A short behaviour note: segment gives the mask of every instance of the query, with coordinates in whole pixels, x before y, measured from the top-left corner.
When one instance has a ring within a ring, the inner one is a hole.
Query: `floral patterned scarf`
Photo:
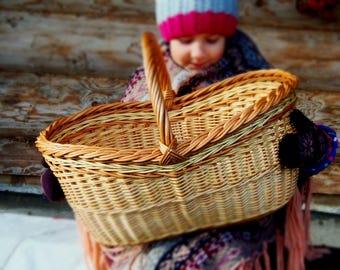
[[[161,46],[164,56],[165,63],[169,73],[172,84],[172,88],[181,90],[179,94],[182,95],[192,91],[200,87],[212,84],[213,83],[238,74],[253,70],[266,69],[270,68],[270,66],[261,54],[255,44],[246,34],[239,30],[238,30],[234,36],[227,40],[226,49],[224,55],[217,63],[202,71],[197,75],[193,76],[187,71],[175,63],[170,56],[169,44],[164,42]],[[145,80],[145,74],[144,70],[141,66],[135,72],[132,77],[124,95],[121,100],[125,102],[138,100],[143,101],[149,100],[147,88]]]

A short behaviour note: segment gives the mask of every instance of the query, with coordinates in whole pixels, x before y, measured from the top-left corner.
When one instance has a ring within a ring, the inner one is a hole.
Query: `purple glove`
[[[336,150],[338,146],[338,142],[335,131],[326,126],[317,126],[311,121],[299,110],[294,110],[290,115],[290,123],[296,128],[297,133],[286,134],[279,143],[279,158],[283,166],[290,168],[300,168],[304,172],[313,175],[318,173],[330,165],[336,154]]]
[[[42,165],[46,168],[45,172],[41,175],[40,180],[41,185],[44,193],[48,200],[52,202],[59,202],[64,200],[65,196],[56,176],[53,173],[44,159],[42,161]]]

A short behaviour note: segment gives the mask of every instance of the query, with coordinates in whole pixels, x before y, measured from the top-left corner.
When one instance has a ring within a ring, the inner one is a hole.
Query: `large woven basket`
[[[297,170],[281,169],[278,158],[278,143],[284,134],[292,131],[288,116],[295,105],[294,89],[298,79],[292,74],[276,69],[250,72],[233,77],[181,97],[173,97],[170,82],[157,40],[153,34],[145,33],[142,38],[143,56],[151,102],[115,103],[95,106],[55,122],[40,133],[36,144],[58,179],[69,203],[77,217],[97,241],[106,245],[143,243],[197,230],[242,222],[268,214],[285,205],[296,189]]]

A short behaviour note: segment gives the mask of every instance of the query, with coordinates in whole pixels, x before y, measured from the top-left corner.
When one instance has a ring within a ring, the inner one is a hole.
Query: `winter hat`
[[[206,33],[222,35],[227,37],[232,36],[235,32],[238,20],[238,11],[237,0],[156,0],[156,18],[160,33],[164,40],[169,41],[172,39],[182,37]]]

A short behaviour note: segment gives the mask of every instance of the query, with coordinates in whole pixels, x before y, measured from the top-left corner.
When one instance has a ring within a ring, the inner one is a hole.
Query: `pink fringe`
[[[310,208],[312,195],[311,184],[311,179],[307,180],[301,191],[297,189],[293,197],[288,204],[286,213],[285,236],[284,241],[289,253],[288,262],[288,270],[304,270],[305,268],[304,260],[306,259],[311,260],[319,258],[325,254],[329,253],[329,249],[316,249],[311,246],[310,235],[310,227],[311,213]],[[304,202],[304,210],[301,208]]]
[[[254,270],[254,265],[253,261],[249,260],[245,260],[247,261],[244,261],[240,264],[234,269],[232,270]]]
[[[85,229],[79,220],[77,220],[78,230],[84,249],[84,254],[86,265],[88,270],[109,270],[109,266],[107,262],[106,257],[102,251],[102,249],[101,245],[94,240],[89,233]]]
[[[306,237],[304,220],[302,208],[302,199],[300,191],[297,189],[294,195],[287,205],[286,211],[285,234],[285,239],[284,241],[289,253],[288,256],[288,261],[287,270],[305,270],[304,258],[306,253]]]
[[[267,270],[271,270],[270,262],[270,258],[268,252],[268,246],[267,242],[264,242],[263,245],[263,256],[265,265],[265,269]]]
[[[234,270],[263,270],[263,268],[261,262],[261,257],[262,259],[263,257],[265,270],[271,270],[270,262],[270,258],[268,252],[268,244],[269,243],[265,242],[263,244],[263,252],[255,257],[254,259],[249,259],[244,261],[237,266]]]
[[[309,179],[306,183],[304,187],[305,191],[305,207],[304,216],[305,230],[305,234],[307,249],[309,244],[310,246],[310,229],[311,213],[310,208],[312,196],[311,183],[311,179]]]
[[[278,229],[276,235],[276,245],[277,249],[276,254],[277,266],[277,270],[305,270],[305,258],[310,260],[321,257],[330,251],[327,249],[315,249],[310,247],[310,223],[311,215],[310,211],[311,197],[311,181],[309,179],[301,191],[297,189],[294,195],[288,203],[286,207],[286,217],[284,233]],[[85,258],[88,270],[109,270],[109,261],[113,262],[109,255],[112,250],[106,250],[107,248],[96,242],[85,229],[78,219],[78,225],[79,231],[83,245]],[[261,257],[263,258],[265,270],[271,270],[270,259],[268,252],[268,245],[265,241],[263,244],[263,253],[257,256],[255,260],[247,260],[240,264],[237,269],[245,269],[263,270],[261,263]],[[284,251],[286,246],[288,253],[288,261],[285,269]],[[140,247],[130,251],[135,255],[141,252]],[[301,206],[305,203],[304,211]],[[128,251],[126,256],[131,255]],[[114,251],[119,253],[119,249]]]
[[[262,270],[262,267],[260,261],[260,256],[258,256],[255,261],[255,269],[253,270]]]
[[[277,229],[276,238],[276,257],[277,263],[276,268],[277,266],[277,270],[284,270],[284,237],[282,231],[279,229]]]

